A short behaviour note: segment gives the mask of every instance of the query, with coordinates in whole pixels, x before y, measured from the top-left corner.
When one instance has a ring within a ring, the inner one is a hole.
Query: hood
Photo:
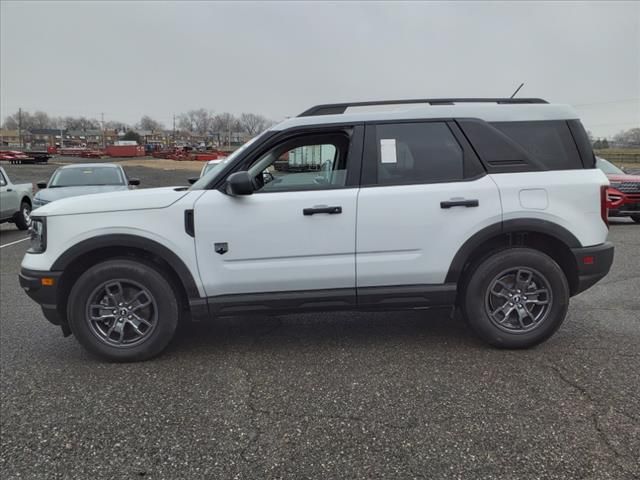
[[[95,185],[93,186],[80,186],[60,187],[48,188],[40,190],[36,193],[35,198],[44,202],[51,202],[55,200],[77,196],[100,193],[128,190],[128,187],[124,185],[105,185],[101,186]]]
[[[48,216],[107,212],[165,208],[184,196],[189,191],[184,187],[169,187],[134,190],[128,190],[125,186],[123,190],[104,193],[97,193],[61,199],[38,208],[31,213],[36,216]],[[72,195],[78,195],[78,193],[73,193]]]
[[[608,179],[613,183],[630,182],[640,182],[640,175],[620,174],[607,174]]]

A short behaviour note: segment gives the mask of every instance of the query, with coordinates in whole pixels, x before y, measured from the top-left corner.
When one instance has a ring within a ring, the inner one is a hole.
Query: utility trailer
[[[43,164],[47,163],[51,156],[47,151],[27,151],[5,150],[0,150],[0,160],[8,161],[12,164]]]

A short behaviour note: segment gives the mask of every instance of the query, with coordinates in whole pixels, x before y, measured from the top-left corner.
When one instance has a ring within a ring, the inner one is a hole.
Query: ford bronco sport
[[[420,309],[457,304],[474,332],[491,345],[508,348],[527,348],[548,339],[563,323],[571,298],[607,275],[613,259],[613,246],[607,242],[607,177],[598,168],[586,132],[570,106],[549,104],[541,99],[424,99],[318,105],[267,130],[224,160],[224,164],[189,187],[149,189],[60,200],[32,212],[31,245],[23,260],[19,281],[28,294],[42,306],[45,317],[93,353],[115,361],[144,360],[161,352],[173,338],[178,322],[189,318],[196,321],[220,316],[328,310]]]

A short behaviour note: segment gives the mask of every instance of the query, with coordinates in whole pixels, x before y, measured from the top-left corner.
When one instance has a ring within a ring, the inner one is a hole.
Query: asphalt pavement
[[[622,219],[611,226],[610,237],[617,247],[613,272],[590,290],[572,299],[568,317],[558,333],[544,344],[526,351],[496,350],[477,340],[459,318],[451,318],[448,310],[384,313],[337,313],[265,317],[242,317],[182,328],[167,352],[153,361],[134,364],[107,364],[88,355],[72,337],[63,338],[58,328],[45,321],[37,305],[23,293],[16,278],[28,241],[8,245],[25,237],[10,224],[0,228],[0,476],[4,479],[304,479],[634,479],[640,475],[640,226]],[[131,173],[148,186],[185,183],[186,173],[137,167]],[[49,166],[4,166],[15,181],[37,181]]]

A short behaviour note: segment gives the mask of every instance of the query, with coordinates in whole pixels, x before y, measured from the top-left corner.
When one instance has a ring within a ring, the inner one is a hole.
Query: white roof
[[[558,104],[507,104],[485,103],[462,103],[451,105],[439,105],[413,104],[358,107],[352,107],[346,110],[344,114],[295,117],[286,120],[272,127],[271,130],[284,130],[295,126],[318,125],[336,123],[350,123],[374,121],[442,118],[474,118],[491,122],[555,120],[570,120],[580,118],[570,105]]]

